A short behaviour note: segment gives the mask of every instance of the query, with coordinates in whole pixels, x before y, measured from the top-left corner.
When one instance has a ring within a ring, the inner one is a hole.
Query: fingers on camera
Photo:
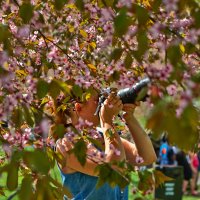
[[[122,102],[123,101],[119,100],[115,102],[116,106],[122,106]]]
[[[116,103],[119,99],[120,100],[119,96],[116,96],[118,95],[114,92],[113,92],[109,95],[108,100],[110,102]]]
[[[116,100],[116,95],[113,93],[111,93],[108,97],[108,102],[112,102],[115,98]]]

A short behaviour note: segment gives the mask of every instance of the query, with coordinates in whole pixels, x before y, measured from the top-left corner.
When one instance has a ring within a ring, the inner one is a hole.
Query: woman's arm
[[[99,117],[100,115],[100,123],[103,134],[105,145],[105,153],[107,156],[107,158],[106,162],[118,161],[122,161],[126,159],[126,156],[124,147],[120,137],[118,133],[114,130],[113,125],[113,117],[117,115],[122,109],[123,105],[121,101],[118,96],[114,93],[111,93],[105,101],[104,104],[101,109],[100,112]],[[118,152],[118,155],[115,153]]]
[[[156,161],[157,158],[151,141],[149,137],[140,125],[139,123],[133,115],[134,110],[136,106],[132,104],[125,104],[123,108],[123,109],[126,113],[125,112],[124,118],[129,129],[131,135],[135,143],[135,144],[132,143],[124,139],[122,140],[126,154],[127,161],[132,165],[135,166],[149,165]],[[139,156],[142,157],[143,161],[142,163],[138,163],[135,159]]]
[[[98,176],[98,172],[95,168],[101,164],[107,162],[111,163],[114,161],[118,161],[122,158],[125,159],[120,155],[116,155],[116,154],[112,148],[107,148],[107,152],[102,152],[98,151],[95,147],[92,146],[88,147],[86,156],[86,160],[85,165],[81,165],[75,154],[69,151],[73,149],[73,146],[71,142],[69,142],[66,138],[62,138],[64,139],[58,141],[56,147],[56,151],[62,155],[62,162],[58,163],[61,169],[64,173],[71,173],[79,171],[80,172],[93,176]],[[116,138],[115,139],[111,141],[106,139],[107,146],[108,145],[113,144],[113,146],[115,142],[118,143]],[[113,165],[113,169],[117,170],[121,170],[122,169],[118,169],[115,165]],[[119,138],[118,134],[117,135]]]

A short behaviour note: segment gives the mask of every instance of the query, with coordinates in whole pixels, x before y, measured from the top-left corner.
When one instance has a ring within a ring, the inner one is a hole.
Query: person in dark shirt
[[[183,166],[184,175],[183,188],[182,187],[183,194],[186,194],[189,181],[190,183],[191,194],[195,196],[199,194],[197,192],[191,183],[192,177],[192,170],[189,162],[187,158],[187,156],[184,151],[179,151],[176,155],[176,159],[179,166]]]

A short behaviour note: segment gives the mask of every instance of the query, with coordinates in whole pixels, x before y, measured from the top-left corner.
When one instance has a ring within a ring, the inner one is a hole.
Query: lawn
[[[188,196],[184,196],[183,200],[197,200],[198,199],[199,200],[200,198],[200,197],[196,197]]]

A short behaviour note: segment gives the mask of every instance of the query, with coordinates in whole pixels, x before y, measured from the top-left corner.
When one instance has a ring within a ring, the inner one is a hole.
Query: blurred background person
[[[193,174],[191,166],[188,155],[187,154],[186,155],[184,151],[180,150],[181,151],[177,152],[176,157],[177,163],[178,165],[183,167],[184,177],[183,185],[182,188],[183,194],[187,194],[187,189],[189,182],[190,184],[190,188],[191,194],[195,196],[199,194],[198,193],[195,189],[194,184],[192,182],[192,178]]]

